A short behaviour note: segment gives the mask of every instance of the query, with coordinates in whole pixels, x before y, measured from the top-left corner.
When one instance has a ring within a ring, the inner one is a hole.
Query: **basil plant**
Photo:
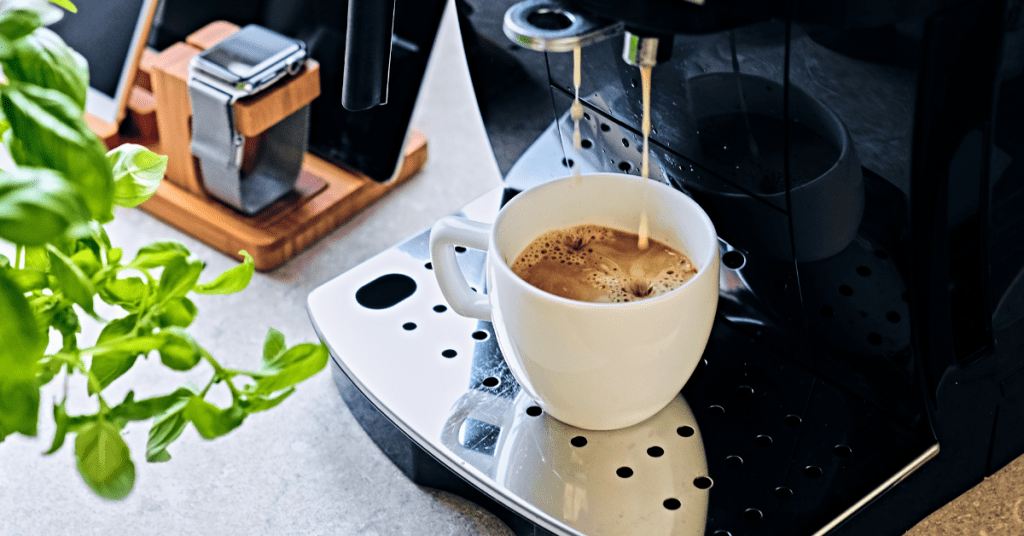
[[[46,454],[56,453],[71,436],[80,476],[96,494],[109,499],[124,499],[134,486],[135,468],[121,431],[130,421],[151,421],[145,457],[150,463],[170,460],[168,448],[190,423],[204,439],[213,439],[236,429],[250,414],[274,408],[295,391],[295,385],[324,368],[329,354],[323,345],[310,343],[287,347],[282,333],[269,329],[259,369],[250,371],[225,368],[186,331],[198,313],[190,294],[230,294],[246,288],[254,272],[253,258],[243,251],[244,262],[212,278],[204,278],[204,263],[178,242],[156,242],[143,247],[130,260],[110,240],[103,226],[114,218],[114,206],[134,207],[154,194],[164,173],[168,159],[137,145],[124,145],[109,152],[83,121],[88,75],[86,61],[44,25],[62,16],[60,9],[43,0],[4,1],[0,1],[0,65],[6,80],[0,84],[0,131],[13,163],[0,172],[0,240],[7,242],[12,256],[0,256],[0,441],[12,433],[35,437],[40,416],[40,389],[56,378],[64,378],[63,398],[54,403],[52,416],[56,430]],[[213,371],[205,386],[183,385],[165,395],[137,400],[130,390],[123,400],[108,400],[105,389],[141,360],[157,360],[172,371],[188,371],[205,361]],[[80,385],[98,409],[90,414],[72,414],[66,405],[69,384]],[[232,398],[229,407],[218,407],[205,398],[215,383],[225,384]],[[80,319],[84,314],[103,326],[95,340],[83,341]],[[97,298],[119,313],[115,319],[100,318],[94,307]],[[66,0],[52,0],[69,11],[76,9]],[[69,382],[71,376],[84,377],[85,381]]]

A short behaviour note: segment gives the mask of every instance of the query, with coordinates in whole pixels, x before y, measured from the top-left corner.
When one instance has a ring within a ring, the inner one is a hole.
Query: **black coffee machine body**
[[[707,459],[709,494],[705,535],[898,534],[1024,452],[1024,317],[1024,210],[1024,72],[1024,3],[1019,0],[925,1],[593,0],[455,0],[467,59],[488,136],[505,179],[505,197],[575,170],[640,174],[641,76],[637,63],[653,63],[651,177],[690,194],[709,212],[721,238],[723,269],[718,317],[702,363],[682,392],[696,418]],[[381,154],[350,140],[379,138],[370,129],[394,130],[409,117],[444,2],[351,2],[333,6],[330,14],[267,0],[251,16],[276,29],[310,39],[328,78],[318,106],[329,119],[312,126],[326,156],[385,180],[401,149],[401,134]],[[518,534],[551,534],[487,486],[471,485],[418,434],[334,356],[334,373],[346,402],[377,444],[415,482],[462,494],[496,513]],[[518,392],[482,322],[469,393],[492,391],[509,398]],[[199,17],[188,2],[166,1],[156,31],[181,33],[246,10]],[[582,44],[582,150],[574,150],[569,110],[574,94],[571,47]],[[421,236],[397,248],[406,252],[421,247]],[[483,437],[502,438],[497,426],[483,427]]]
[[[499,2],[457,1],[469,66],[487,130],[506,181],[505,197],[575,169],[639,174],[642,107],[636,48],[653,40],[651,177],[686,191],[707,209],[722,237],[724,273],[717,325],[702,365],[683,391],[701,426],[712,480],[706,534],[898,534],[1024,452],[1024,437],[1017,425],[1024,411],[1024,273],[1024,133],[1017,126],[1024,117],[1024,20],[1018,0],[875,2],[783,2],[662,0],[626,3],[600,0]],[[582,150],[574,150],[569,110],[574,94],[571,47],[582,44]]]

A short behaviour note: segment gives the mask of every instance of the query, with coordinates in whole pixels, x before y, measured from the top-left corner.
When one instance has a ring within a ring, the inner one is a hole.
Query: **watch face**
[[[286,38],[275,32],[256,25],[249,25],[199,55],[206,62],[220,68],[217,73],[222,77],[226,74],[230,74],[232,78],[226,81],[234,83],[246,81],[272,67],[282,67],[275,64],[299,50],[301,45],[294,40]]]

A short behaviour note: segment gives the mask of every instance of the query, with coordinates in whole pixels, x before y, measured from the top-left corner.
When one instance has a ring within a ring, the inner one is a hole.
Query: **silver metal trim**
[[[940,449],[940,444],[935,444],[873,490],[811,536],[822,536],[828,533],[885,492],[895,486],[938,454]]]
[[[559,0],[527,0],[512,6],[505,14],[503,28],[505,35],[515,43],[534,50],[556,52],[568,52],[580,47],[590,45],[619,34],[623,31],[623,23],[568,10]],[[563,15],[570,25],[563,29],[545,29],[537,26],[529,21],[530,15],[545,14]]]

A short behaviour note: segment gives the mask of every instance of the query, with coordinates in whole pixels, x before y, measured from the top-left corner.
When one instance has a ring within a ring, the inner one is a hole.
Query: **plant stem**
[[[260,378],[269,377],[275,375],[272,373],[263,373],[259,372],[234,369],[226,368],[228,369],[222,369],[233,376],[241,375],[248,376],[252,378]]]
[[[204,349],[200,348],[201,354],[210,364],[214,368],[216,377],[220,377],[227,385],[232,395],[233,400],[239,400],[240,394],[231,381],[233,375],[232,371],[225,369],[214,359],[212,355]]]

